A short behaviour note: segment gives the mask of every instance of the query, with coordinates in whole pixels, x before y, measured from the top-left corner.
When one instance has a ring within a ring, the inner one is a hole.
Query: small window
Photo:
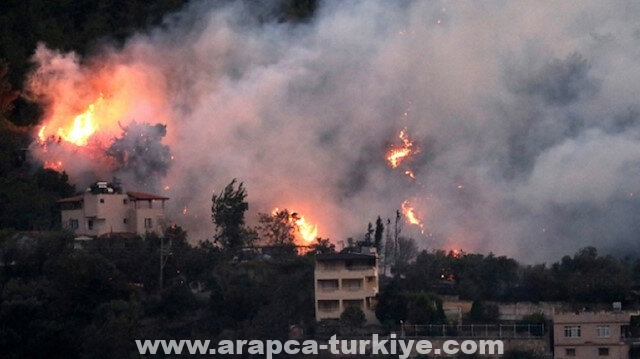
[[[124,198],[126,199],[123,199],[123,204],[126,205],[128,204],[128,199]]]
[[[127,224],[128,222],[127,218],[124,218],[123,221],[124,224]]]
[[[565,326],[564,329],[564,336],[568,338],[577,338],[581,337],[581,331],[580,326]]]
[[[69,225],[70,229],[78,229],[79,227],[79,221],[76,219],[70,219],[69,221]]]
[[[100,198],[100,203],[105,203],[105,202],[104,198]]]
[[[610,329],[609,325],[600,325],[602,326],[597,326],[596,330],[597,334],[597,337],[602,338],[608,338],[611,336],[610,333]]]
[[[343,305],[345,308],[351,306],[356,307],[362,309],[364,306],[364,300],[362,299],[356,299],[352,300],[343,300]]]
[[[146,229],[152,228],[152,219],[150,218],[145,218],[144,223],[145,228],[148,228]]]
[[[566,348],[565,351],[565,355],[570,357],[574,357],[576,356],[576,352],[575,348]]]
[[[598,349],[598,355],[601,356],[609,356],[609,348],[607,347],[601,347],[599,348]]]
[[[88,228],[88,230],[93,230],[94,226],[94,224],[93,220],[88,220],[87,224]]]

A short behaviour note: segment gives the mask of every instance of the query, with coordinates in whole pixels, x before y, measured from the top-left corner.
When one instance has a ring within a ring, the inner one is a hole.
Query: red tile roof
[[[75,202],[79,202],[83,201],[83,195],[79,195],[71,197],[61,199],[56,202],[58,203],[66,203]]]
[[[169,198],[153,194],[138,192],[128,191],[126,192],[129,197],[134,200],[169,200]]]

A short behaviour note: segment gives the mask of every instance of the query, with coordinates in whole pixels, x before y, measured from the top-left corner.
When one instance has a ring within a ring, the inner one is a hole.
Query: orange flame
[[[409,200],[405,200],[402,204],[401,206],[403,215],[406,217],[408,223],[419,226],[421,230],[421,233],[424,234],[424,226],[422,222],[418,217],[415,212],[415,208],[410,204]]]
[[[122,129],[134,121],[160,123],[171,126],[172,114],[167,96],[165,79],[152,69],[140,64],[120,63],[114,58],[85,67],[75,64],[60,68],[52,59],[58,59],[55,55],[47,54],[48,49],[39,49],[40,53],[50,56],[43,56],[41,66],[29,80],[29,90],[35,98],[42,101],[44,115],[37,133],[39,147],[33,154],[43,162],[62,163],[64,166],[55,170],[72,170],[72,176],[81,173],[80,165],[95,166],[95,171],[102,171],[111,163],[104,150],[122,133]],[[172,139],[170,132],[165,140],[170,143]],[[51,73],[64,75],[52,76]]]
[[[392,147],[387,153],[387,159],[389,163],[392,168],[396,168],[406,159],[412,154],[417,153],[413,148],[413,142],[409,139],[406,127],[405,129],[401,130],[398,136],[402,141],[402,145]]]
[[[297,227],[298,225],[298,230],[303,240],[308,243],[313,241],[317,238],[318,230],[317,224],[311,224],[305,220],[304,216],[300,216],[296,221]]]
[[[313,242],[317,238],[318,232],[318,224],[313,224],[307,221],[304,216],[301,215],[295,211],[290,211],[289,220],[290,223],[295,224],[300,238],[305,244]],[[277,207],[272,210],[272,215],[276,215],[279,211]]]
[[[63,168],[63,162],[61,161],[45,161],[43,166],[45,169],[49,169],[61,172]]]
[[[87,146],[88,140],[99,128],[95,113],[96,109],[96,105],[103,106],[103,94],[93,103],[88,106],[85,111],[75,116],[71,122],[61,124],[55,133],[58,137],[77,146]],[[38,134],[40,140],[44,142],[46,138],[53,135],[47,132],[47,126],[43,125]]]

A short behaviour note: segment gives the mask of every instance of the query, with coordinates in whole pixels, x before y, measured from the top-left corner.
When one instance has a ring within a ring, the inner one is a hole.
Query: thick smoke
[[[395,2],[368,0],[364,1],[322,1],[313,19],[302,24],[256,22],[239,2],[221,7],[195,1],[180,13],[167,18],[163,28],[131,38],[122,50],[110,50],[94,61],[146,71],[148,78],[157,81],[170,108],[167,121],[138,120],[167,123],[167,141],[174,159],[165,179],[175,221],[187,228],[193,240],[211,236],[210,201],[212,191],[221,189],[235,177],[246,184],[251,215],[278,207],[302,213],[310,221],[319,223],[319,235],[337,241],[361,236],[378,215],[390,219],[408,198],[422,217],[427,234],[423,236],[417,227],[405,224],[401,233],[416,238],[422,248],[452,248],[509,255],[527,262],[553,260],[587,245],[627,253],[638,250],[636,239],[640,234],[640,114],[637,103],[640,86],[640,5],[626,1],[535,2],[525,1],[411,1]],[[384,159],[386,150],[398,140],[398,132],[405,127],[420,151],[407,164],[417,179],[409,179],[402,169],[391,169]]]
[[[114,159],[117,167],[115,171],[117,176],[127,178],[132,180],[134,184],[143,186],[147,188],[160,188],[158,181],[165,177],[170,167],[171,161],[171,155],[169,147],[161,142],[166,135],[166,125],[159,124],[153,125],[144,123],[140,124],[134,121],[123,129],[121,137],[114,139],[111,145],[106,151],[106,155]]]

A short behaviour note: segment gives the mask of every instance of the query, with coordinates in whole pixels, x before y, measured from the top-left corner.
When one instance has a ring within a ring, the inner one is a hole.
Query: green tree
[[[212,198],[212,220],[217,229],[214,238],[215,242],[220,244],[226,249],[233,253],[237,253],[245,244],[247,238],[244,226],[245,222],[244,215],[248,208],[248,203],[245,201],[247,194],[242,182],[236,187],[236,179],[233,179],[224,189],[222,193],[218,195],[214,194]]]
[[[488,303],[478,300],[477,300],[472,303],[472,307],[469,313],[469,320],[475,323],[496,323],[499,319],[499,309],[497,305]]]
[[[345,325],[351,330],[362,327],[366,321],[365,315],[361,308],[354,306],[347,306],[341,314],[340,317],[340,321]]]
[[[425,293],[412,293],[410,294],[406,294],[408,304],[407,315],[407,321],[416,324],[442,324],[446,322],[446,319],[442,305],[442,299],[436,295]]]

